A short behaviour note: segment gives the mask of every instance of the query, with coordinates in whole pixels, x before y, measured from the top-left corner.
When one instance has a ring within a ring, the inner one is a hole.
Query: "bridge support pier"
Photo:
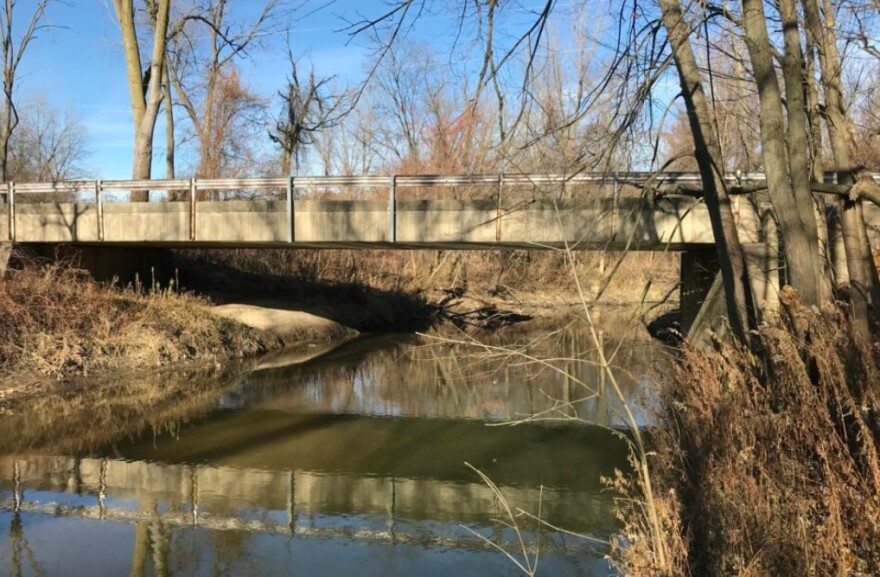
[[[701,250],[691,251],[681,253],[680,292],[681,325],[684,332],[689,333],[706,302],[720,269],[716,251],[713,247]]]
[[[710,333],[724,334],[728,326],[723,320],[727,316],[726,298],[715,248],[681,253],[681,274],[680,301],[682,330],[696,346],[708,345]],[[752,297],[759,315],[765,315],[778,309],[781,284],[780,273],[781,269],[778,245],[771,242],[761,243],[744,243],[743,248],[750,280]]]

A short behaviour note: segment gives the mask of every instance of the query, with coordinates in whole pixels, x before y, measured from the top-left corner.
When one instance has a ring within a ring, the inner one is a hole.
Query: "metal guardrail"
[[[388,214],[388,238],[393,243],[396,239],[396,191],[400,188],[450,187],[461,186],[497,186],[498,217],[502,215],[501,202],[503,188],[517,186],[565,185],[594,183],[612,185],[615,202],[620,185],[644,186],[649,183],[656,185],[699,185],[702,181],[699,172],[621,172],[603,173],[553,174],[503,174],[413,175],[302,176],[259,178],[117,180],[83,180],[42,183],[20,183],[8,182],[0,196],[6,196],[9,240],[15,242],[15,194],[62,194],[93,193],[97,212],[98,240],[104,240],[104,196],[107,191],[125,192],[174,191],[185,192],[189,207],[190,240],[196,241],[196,216],[198,191],[215,191],[253,189],[284,189],[288,228],[287,242],[294,243],[294,191],[298,189],[331,188],[389,188]],[[767,180],[763,173],[726,174],[724,178],[730,185],[757,184]],[[825,182],[834,182],[834,173],[826,173]],[[874,180],[880,183],[880,173],[873,173]]]

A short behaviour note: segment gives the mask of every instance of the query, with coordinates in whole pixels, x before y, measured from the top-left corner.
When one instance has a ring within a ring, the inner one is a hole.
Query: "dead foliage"
[[[638,500],[621,501],[624,532],[613,554],[627,575],[671,574],[682,575],[875,575],[880,573],[880,424],[878,394],[880,383],[880,346],[856,341],[844,313],[834,308],[821,313],[804,308],[790,289],[783,291],[784,315],[764,324],[755,334],[756,350],[748,350],[734,343],[717,343],[715,351],[707,352],[685,347],[674,378],[663,387],[661,424],[653,434],[655,454],[653,472],[661,488],[658,509],[666,531],[667,571],[660,571],[643,528],[644,513]],[[637,489],[618,480],[618,485],[634,495]]]
[[[565,252],[557,250],[487,250],[483,251],[393,250],[355,250],[333,249],[314,251],[275,249],[239,249],[233,250],[187,251],[186,255],[209,260],[251,273],[287,276],[312,283],[351,284],[407,293],[435,293],[437,300],[443,299],[449,290],[464,290],[469,297],[524,297],[530,294],[544,295],[555,292],[571,296],[576,294]],[[629,303],[660,300],[679,280],[678,254],[658,252],[629,253],[584,251],[573,253],[579,277],[593,297],[601,290],[601,302]]]
[[[9,270],[5,279],[0,281],[0,379],[14,373],[31,373],[59,378],[79,374],[87,374],[95,368],[154,366],[180,360],[205,360],[220,357],[249,355],[264,350],[269,343],[248,328],[210,314],[205,306],[207,302],[194,296],[156,287],[139,291],[130,287],[125,289],[95,282],[84,272],[64,263],[25,262],[16,270]]]

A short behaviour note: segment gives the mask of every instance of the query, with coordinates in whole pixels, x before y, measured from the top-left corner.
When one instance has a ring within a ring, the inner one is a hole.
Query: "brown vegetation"
[[[880,423],[877,385],[880,381],[880,346],[867,347],[853,338],[854,332],[844,314],[830,311],[820,314],[801,305],[791,289],[782,292],[787,315],[764,324],[754,336],[754,351],[731,343],[718,343],[714,352],[685,349],[676,376],[665,385],[661,401],[663,416],[654,436],[654,472],[661,489],[657,510],[666,528],[666,571],[661,571],[644,526],[644,512],[637,504],[623,505],[626,542],[617,545],[616,558],[627,575],[671,574],[685,575],[865,575],[880,572]]]
[[[13,373],[31,373],[58,378],[113,367],[152,367],[179,360],[204,360],[258,353],[273,345],[269,338],[234,322],[211,315],[207,310],[205,300],[170,290],[137,291],[100,284],[89,279],[83,272],[64,264],[53,264],[43,267],[35,263],[25,263],[21,269],[8,271],[6,279],[0,282],[0,379]]]
[[[542,314],[542,309],[556,309],[561,304],[576,304],[577,294],[564,251],[446,251],[424,250],[403,251],[240,249],[234,250],[189,251],[185,255],[225,265],[237,270],[262,275],[287,277],[301,283],[330,286],[358,286],[364,289],[395,293],[400,296],[401,304],[420,294],[430,302],[439,303],[453,294],[474,300],[473,305],[483,302],[501,304],[532,314]],[[573,255],[581,282],[597,300],[609,304],[656,302],[663,299],[678,283],[678,254],[655,252],[625,254],[610,252],[581,252]],[[360,330],[376,330],[349,323]]]

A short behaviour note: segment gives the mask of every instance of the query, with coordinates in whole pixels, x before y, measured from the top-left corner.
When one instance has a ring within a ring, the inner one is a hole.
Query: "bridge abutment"
[[[149,287],[156,283],[164,287],[175,275],[174,257],[171,249],[159,248],[99,246],[82,245],[78,246],[47,244],[22,245],[25,251],[33,256],[54,260],[65,260],[70,262],[76,267],[87,271],[95,280],[103,282],[115,281],[122,285],[141,283],[142,286]]]
[[[681,274],[680,301],[682,329],[694,345],[701,346],[708,344],[711,332],[723,335],[727,328],[727,305],[716,250],[712,248],[685,252],[681,256]],[[776,222],[770,210],[760,211],[751,202],[738,202],[736,207],[737,215],[741,223],[739,233],[749,277],[751,294],[756,311],[760,317],[778,311],[784,264],[781,257],[778,231]]]
[[[0,281],[5,276],[7,269],[12,249],[12,242],[0,242]]]
[[[680,304],[682,329],[688,334],[692,329],[720,271],[716,250],[711,248],[691,251],[681,253],[680,274]]]

